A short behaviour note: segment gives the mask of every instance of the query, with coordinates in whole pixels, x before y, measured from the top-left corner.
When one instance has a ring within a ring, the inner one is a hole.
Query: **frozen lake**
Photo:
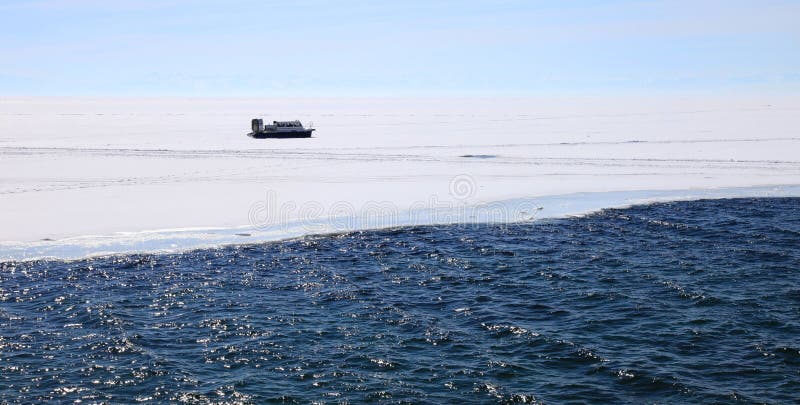
[[[5,98],[0,105],[0,258],[82,255],[126,251],[134,246],[142,250],[175,250],[230,242],[267,240],[337,230],[324,220],[344,216],[383,217],[348,222],[352,227],[383,227],[411,223],[476,221],[487,219],[458,209],[502,201],[527,201],[527,207],[491,220],[519,221],[547,215],[566,215],[652,197],[665,199],[707,195],[711,189],[728,196],[794,195],[792,185],[800,185],[800,124],[800,101],[796,98],[660,98],[392,99],[137,99]],[[255,140],[245,136],[254,116],[270,120],[298,119],[317,128],[314,139]],[[573,193],[637,192],[630,195],[581,194],[580,209],[565,209]],[[59,246],[82,246],[69,255]],[[459,211],[443,217],[429,214],[437,211]]]

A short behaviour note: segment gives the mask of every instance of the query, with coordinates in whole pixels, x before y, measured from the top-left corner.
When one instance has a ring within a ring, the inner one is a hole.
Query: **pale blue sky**
[[[598,1],[487,1],[340,1],[306,0],[284,1],[206,1],[0,0],[0,95],[141,95],[236,96],[464,95],[521,95],[651,93],[717,93],[740,92],[797,93],[800,88],[800,0],[724,1]]]

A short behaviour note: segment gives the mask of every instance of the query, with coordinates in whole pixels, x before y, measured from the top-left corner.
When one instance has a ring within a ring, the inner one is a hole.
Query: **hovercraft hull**
[[[313,129],[302,131],[278,131],[273,132],[271,131],[267,131],[247,134],[251,137],[257,139],[276,138],[310,138],[312,135]]]

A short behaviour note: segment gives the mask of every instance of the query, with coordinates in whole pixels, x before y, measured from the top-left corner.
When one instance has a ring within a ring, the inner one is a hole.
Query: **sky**
[[[234,0],[222,1],[142,0],[0,0],[0,96],[249,96],[576,95],[679,93],[800,93],[800,0],[586,1],[492,0],[480,1],[418,0],[388,1],[344,0],[340,1],[310,0],[278,1]]]

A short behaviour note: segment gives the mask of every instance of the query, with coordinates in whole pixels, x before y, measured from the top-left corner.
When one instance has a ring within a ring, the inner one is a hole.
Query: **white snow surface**
[[[799,196],[800,188],[800,97],[781,96],[691,97],[665,96],[658,97],[538,98],[318,98],[314,99],[82,98],[0,98],[0,260],[21,260],[48,257],[67,259],[115,253],[182,250],[236,243],[248,243],[314,234],[396,226],[464,222],[511,222],[578,214],[600,209],[656,200],[758,196]],[[313,121],[316,133],[311,139],[258,140],[247,137],[250,119]]]

